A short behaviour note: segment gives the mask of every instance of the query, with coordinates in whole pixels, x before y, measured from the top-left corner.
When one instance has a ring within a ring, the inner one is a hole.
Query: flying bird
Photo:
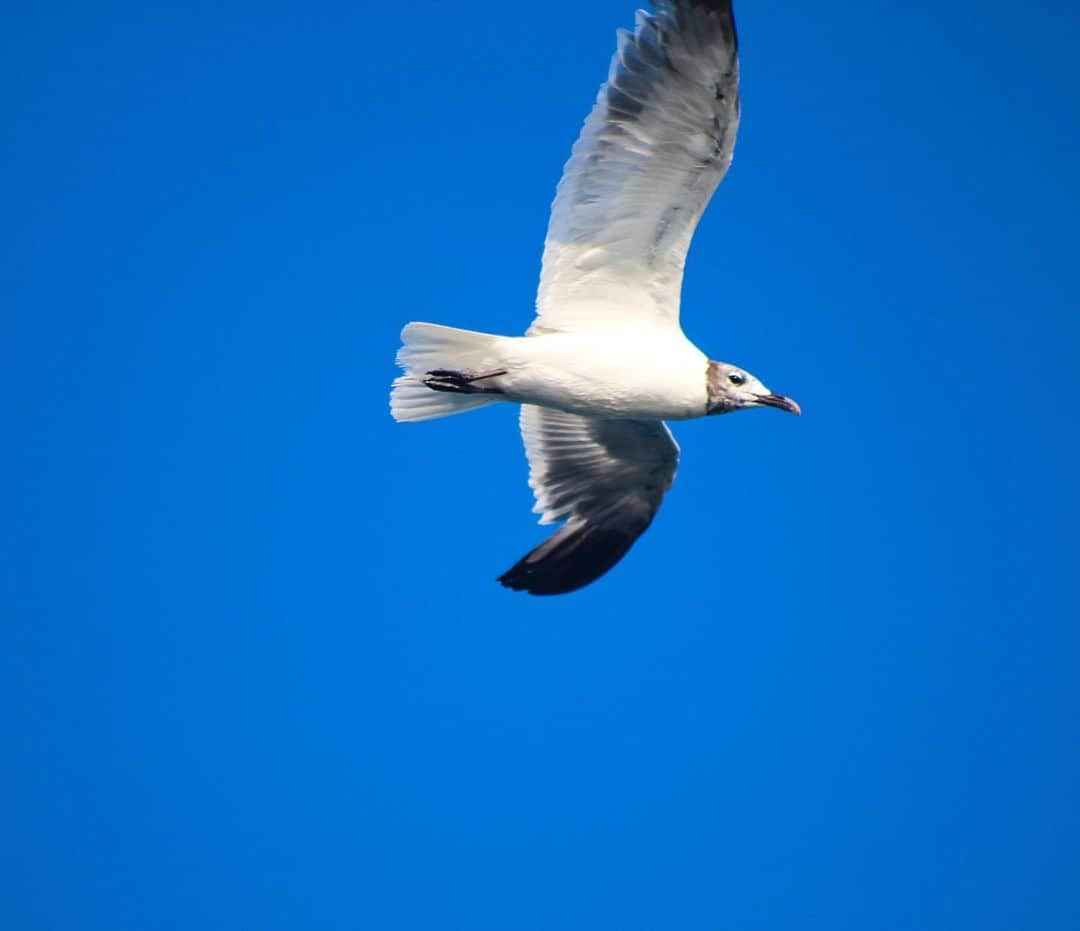
[[[679,322],[680,292],[687,250],[700,217],[731,163],[740,112],[736,29],[730,0],[656,0],[653,13],[638,11],[634,31],[621,30],[608,76],[576,142],[557,189],[546,238],[534,321],[523,337],[506,337],[417,322],[405,326],[396,362],[405,372],[392,384],[391,413],[397,421],[423,421],[505,402],[520,403],[520,422],[540,524],[564,522],[562,527],[498,578],[505,587],[544,596],[570,592],[593,582],[616,564],[651,523],[675,477],[679,449],[665,423],[765,406],[800,414],[796,402],[772,391],[743,368],[710,359],[684,336]]]

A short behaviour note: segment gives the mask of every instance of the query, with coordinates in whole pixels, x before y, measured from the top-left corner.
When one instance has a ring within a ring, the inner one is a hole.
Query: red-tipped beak
[[[777,394],[770,394],[766,395],[757,396],[756,401],[760,405],[772,407],[790,412],[796,415],[801,415],[801,409],[797,403],[793,399]]]

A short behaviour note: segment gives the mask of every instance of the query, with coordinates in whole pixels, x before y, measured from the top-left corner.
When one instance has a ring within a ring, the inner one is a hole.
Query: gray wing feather
[[[683,268],[689,243],[701,215],[731,162],[739,119],[737,40],[731,5],[727,0],[674,0],[656,3],[657,13],[638,12],[635,32],[621,31],[608,79],[572,151],[554,200],[546,242],[533,332],[610,325],[611,312],[639,314],[677,324]]]
[[[521,428],[530,467],[530,479],[542,525],[562,520],[567,523],[545,542],[525,556],[498,580],[508,587],[537,594],[560,594],[589,584],[616,564],[651,523],[675,475],[679,450],[666,425],[660,421],[591,418],[531,405],[522,405]]]

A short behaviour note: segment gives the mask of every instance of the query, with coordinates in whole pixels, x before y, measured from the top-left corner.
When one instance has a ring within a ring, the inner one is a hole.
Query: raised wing
[[[737,39],[730,0],[658,0],[655,16],[638,11],[634,34],[621,30],[610,72],[564,170],[551,213],[537,301],[537,318],[529,332],[616,326],[633,313],[678,326],[679,297],[686,254],[697,222],[731,162],[739,118]]]
[[[500,577],[503,586],[540,595],[561,594],[585,586],[611,569],[649,526],[674,479],[679,449],[664,422],[658,421],[590,418],[531,405],[522,405],[520,424],[530,468],[530,485],[534,491],[541,525],[566,520],[564,526]]]

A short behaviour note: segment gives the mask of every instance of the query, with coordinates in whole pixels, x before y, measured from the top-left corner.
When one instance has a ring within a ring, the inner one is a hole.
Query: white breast
[[[498,350],[508,372],[498,380],[498,387],[516,402],[534,403],[576,413],[607,416],[661,419],[686,419],[704,415],[707,398],[706,381],[707,357],[673,327],[643,328],[635,325],[622,332],[606,327],[604,332],[552,333],[502,340]]]

